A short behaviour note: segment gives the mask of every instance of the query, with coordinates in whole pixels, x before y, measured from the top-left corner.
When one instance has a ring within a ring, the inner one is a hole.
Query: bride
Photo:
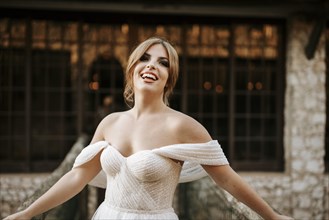
[[[188,116],[169,107],[168,98],[172,92],[178,77],[178,56],[176,51],[167,40],[159,38],[150,38],[138,45],[129,58],[125,76],[125,87],[124,96],[127,103],[131,106],[131,110],[109,114],[98,125],[91,142],[78,156],[72,169],[66,174],[43,195],[26,209],[4,219],[29,219],[65,202],[81,191],[88,183],[100,187],[106,188],[105,199],[94,214],[93,219],[179,219],[172,208],[173,197],[176,186],[180,182],[192,181],[208,175],[221,187],[252,209],[265,219],[293,219],[276,213],[230,166],[218,142],[212,139],[208,132],[199,122]]]

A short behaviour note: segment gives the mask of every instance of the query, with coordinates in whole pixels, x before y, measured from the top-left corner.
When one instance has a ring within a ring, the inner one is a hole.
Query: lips
[[[158,80],[158,79],[157,75],[151,72],[144,72],[146,73],[142,73],[141,76],[143,79],[150,79],[154,81]]]

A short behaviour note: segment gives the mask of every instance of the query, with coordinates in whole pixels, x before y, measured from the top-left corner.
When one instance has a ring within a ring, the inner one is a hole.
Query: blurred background
[[[191,116],[203,124],[214,138],[219,141],[233,168],[237,171],[276,209],[297,219],[329,219],[328,179],[329,165],[328,102],[326,98],[328,94],[328,51],[329,45],[328,2],[323,0],[249,1],[234,0],[172,1],[157,1],[65,0],[42,0],[8,1],[0,0],[0,174],[1,218],[17,209],[62,162],[81,136],[87,136],[81,144],[87,144],[100,120],[109,113],[128,109],[122,97],[124,79],[123,75],[129,54],[138,43],[152,36],[164,37],[174,45],[180,55],[180,76],[169,106]],[[181,184],[178,189],[175,205],[181,219],[217,219],[225,211],[230,218],[239,214],[239,203],[232,203],[227,194],[220,192],[208,178],[193,183]],[[80,198],[77,206],[83,213],[79,215],[80,219],[88,218],[102,197],[102,192],[89,187]]]

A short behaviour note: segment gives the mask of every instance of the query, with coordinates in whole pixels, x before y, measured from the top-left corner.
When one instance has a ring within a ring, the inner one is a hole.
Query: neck
[[[135,94],[135,101],[134,106],[131,110],[135,113],[136,117],[139,117],[143,115],[144,114],[151,114],[158,113],[165,110],[167,107],[164,102],[163,103],[162,97],[157,97],[143,96],[139,96]]]

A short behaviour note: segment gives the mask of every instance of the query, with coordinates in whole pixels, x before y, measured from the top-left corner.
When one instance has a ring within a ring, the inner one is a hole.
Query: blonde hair
[[[166,105],[170,105],[168,99],[172,93],[178,77],[179,69],[179,64],[178,55],[176,51],[172,45],[166,40],[158,37],[153,37],[144,41],[137,46],[131,54],[128,60],[127,67],[125,73],[125,82],[124,97],[125,101],[129,107],[132,107],[134,103],[133,73],[136,65],[140,59],[150,47],[156,44],[161,44],[165,49],[167,51],[169,64],[169,74],[166,86],[165,85],[163,100]]]

